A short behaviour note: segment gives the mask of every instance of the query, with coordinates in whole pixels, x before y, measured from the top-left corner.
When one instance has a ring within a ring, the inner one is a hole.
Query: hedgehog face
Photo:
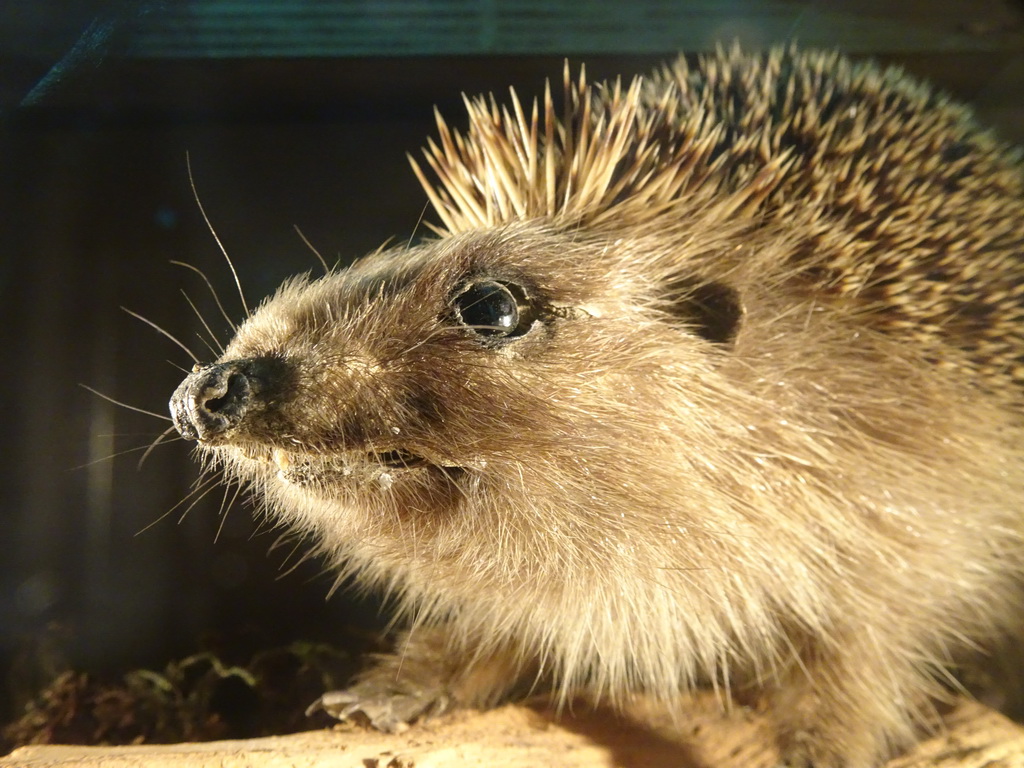
[[[524,433],[536,432],[536,391],[527,372],[531,366],[550,366],[552,351],[568,324],[586,322],[587,312],[579,308],[584,279],[570,281],[575,292],[557,289],[549,273],[533,272],[515,256],[514,240],[506,235],[468,236],[369,257],[352,268],[312,281],[298,279],[285,285],[243,324],[221,358],[211,365],[197,366],[173,395],[170,406],[180,433],[232,467],[240,477],[261,482],[264,488],[365,506],[368,499],[377,503],[436,508],[455,493],[458,485],[522,444]]]

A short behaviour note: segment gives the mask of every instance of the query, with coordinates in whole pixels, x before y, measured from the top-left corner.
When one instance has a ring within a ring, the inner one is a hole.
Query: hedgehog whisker
[[[135,533],[136,537],[141,535],[165,519],[181,506],[193,499],[179,519],[179,525],[191,509],[214,488],[219,484],[223,477],[223,473],[214,474],[209,477],[205,471],[193,485],[192,489],[178,502],[164,513]]]
[[[153,440],[146,449],[140,458],[137,464],[137,469],[141,470],[145,462],[149,456],[157,446],[166,442],[165,439],[176,431],[176,427],[172,425]],[[183,439],[179,435],[175,434],[169,442],[175,442]]]
[[[214,538],[214,542],[219,541],[224,526],[226,522],[228,513],[240,494],[243,488],[243,484],[237,481],[233,483],[225,483],[225,491],[218,514],[221,518]],[[228,493],[231,488],[234,484],[234,493],[228,501]]]
[[[173,420],[167,415],[154,412],[122,402],[95,389],[85,384],[79,383],[79,386],[93,394],[111,403],[120,407],[165,421]]]
[[[293,225],[294,230],[299,236],[303,242],[313,253],[317,258],[323,269],[325,275],[330,273],[331,270],[326,261],[319,251],[315,247],[297,225]]]
[[[197,267],[189,263],[177,260],[170,260],[171,264],[191,270],[200,276],[205,283],[222,317],[226,321],[233,332],[237,332],[237,325],[231,320],[222,303],[216,290],[209,279],[203,271]],[[196,313],[203,324],[218,347],[224,348],[223,346],[209,327],[200,313],[196,309]]]
[[[223,353],[223,347],[211,330],[205,319],[191,299],[185,291],[181,289],[181,293],[186,300],[195,315],[201,323],[209,336],[209,340],[197,332],[197,336],[210,351],[214,358]]]
[[[76,471],[103,463],[119,457],[142,451],[148,451],[153,445],[153,443],[148,443],[140,445],[114,452],[78,465],[71,467],[69,471]],[[182,440],[179,436],[176,440]],[[175,429],[171,426],[170,430]],[[168,434],[165,431],[163,435]]]
[[[203,206],[196,187],[188,153],[186,153],[186,164],[189,181],[195,201],[210,232],[227,263],[234,280],[243,309],[246,317],[250,316],[251,312],[245,298],[237,271],[228,253],[211,222]]]
[[[151,327],[167,338],[188,354],[193,361],[198,363],[199,359],[187,346],[168,331],[149,319],[123,306],[120,308],[130,315],[143,322]]]

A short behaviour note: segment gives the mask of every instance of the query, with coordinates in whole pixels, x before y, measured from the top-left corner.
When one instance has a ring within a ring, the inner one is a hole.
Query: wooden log
[[[639,768],[643,766],[682,768],[774,768],[779,762],[764,715],[740,707],[724,715],[711,695],[689,701],[680,725],[656,721],[640,702],[629,717],[582,707],[576,713],[560,715],[546,708],[511,705],[485,712],[462,711],[414,727],[400,734],[383,734],[352,724],[340,724],[332,729],[259,739],[180,744],[97,747],[45,745],[21,747],[0,762],[4,768],[56,768],[60,766],[102,766],[106,768],[285,768],[471,768],[535,768],[542,765],[563,768]],[[905,755],[892,760],[885,768],[1019,768],[1024,765],[1024,728],[980,704],[963,700],[944,718],[945,732],[923,741]]]

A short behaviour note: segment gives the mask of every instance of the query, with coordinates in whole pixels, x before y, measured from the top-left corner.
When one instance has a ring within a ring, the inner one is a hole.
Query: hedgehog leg
[[[933,716],[932,694],[936,693],[934,684],[911,661],[885,651],[900,647],[849,632],[835,636],[808,647],[770,695],[771,710],[777,726],[780,749],[787,766],[794,768],[874,768],[913,742],[922,723]]]
[[[402,732],[411,722],[428,718],[460,706],[490,707],[510,695],[526,676],[518,656],[510,651],[500,650],[483,653],[454,653],[449,644],[450,632],[442,627],[421,627],[400,637],[395,653],[382,655],[345,690],[327,692],[307,709],[307,715],[321,709],[339,720],[354,718],[368,721],[373,727],[385,732]]]

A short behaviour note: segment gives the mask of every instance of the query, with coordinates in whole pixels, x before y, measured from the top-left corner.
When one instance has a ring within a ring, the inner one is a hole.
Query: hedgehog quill
[[[722,50],[689,65],[682,59],[627,86],[564,77],[564,107],[547,91],[539,103],[472,98],[465,133],[438,119],[438,133],[415,168],[441,222],[430,242],[385,250],[319,279],[294,278],[248,317],[217,362],[195,367],[170,400],[176,427],[204,456],[252,487],[271,515],[314,538],[343,575],[390,593],[412,625],[395,657],[383,659],[346,691],[327,693],[318,704],[340,719],[360,712],[385,731],[453,706],[494,704],[523,684],[544,680],[559,701],[580,694],[615,704],[639,690],[668,702],[698,685],[756,692],[770,707],[782,755],[793,767],[870,768],[918,739],[957,664],[1019,631],[1024,548],[1024,176],[1021,158],[976,125],[969,111],[895,70],[787,47],[758,55]]]

